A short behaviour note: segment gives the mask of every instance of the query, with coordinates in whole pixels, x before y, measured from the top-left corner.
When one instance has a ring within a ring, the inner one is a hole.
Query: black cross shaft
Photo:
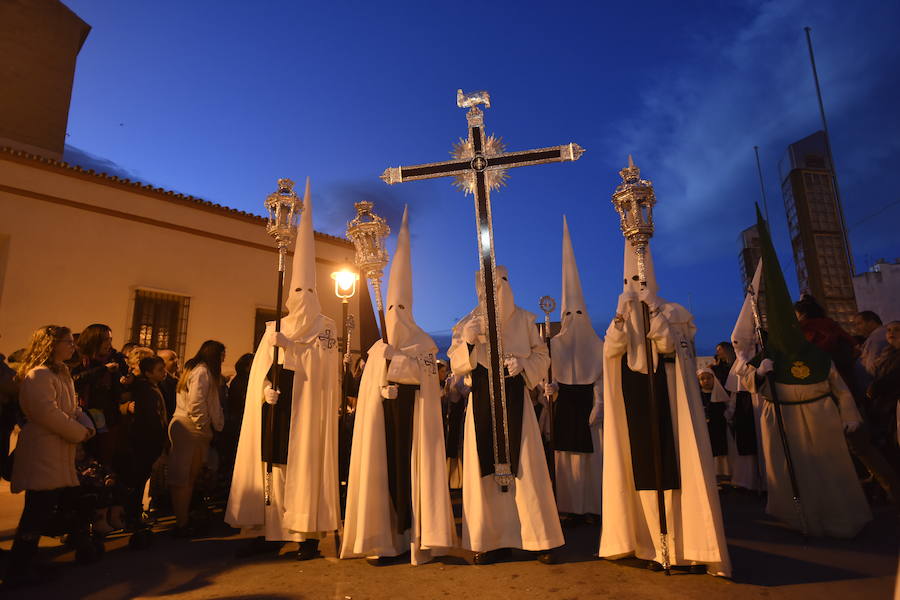
[[[474,106],[467,115],[469,123],[469,138],[474,156],[470,158],[402,167],[388,168],[381,177],[388,184],[450,176],[473,174],[475,179],[474,192],[481,280],[484,291],[489,358],[489,378],[494,445],[495,476],[510,475],[510,456],[504,370],[495,292],[496,270],[491,212],[490,193],[485,176],[486,171],[540,164],[578,160],[584,150],[572,142],[566,145],[484,156],[485,139],[482,112]],[[506,492],[507,486],[501,483],[501,488]]]

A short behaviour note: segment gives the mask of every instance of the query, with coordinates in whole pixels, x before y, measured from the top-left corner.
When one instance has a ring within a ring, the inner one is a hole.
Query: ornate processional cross
[[[485,91],[466,94],[457,90],[457,103],[460,108],[467,108],[468,138],[457,143],[453,152],[454,160],[403,167],[390,167],[380,176],[387,184],[449,176],[456,177],[455,185],[465,192],[474,194],[481,281],[485,294],[485,306],[489,355],[489,384],[493,434],[494,476],[504,492],[512,482],[507,411],[501,342],[495,294],[497,278],[491,215],[490,192],[502,186],[509,168],[548,163],[578,160],[585,150],[573,143],[548,148],[506,153],[500,139],[484,134],[484,113],[477,107],[481,103],[490,108],[489,94]]]

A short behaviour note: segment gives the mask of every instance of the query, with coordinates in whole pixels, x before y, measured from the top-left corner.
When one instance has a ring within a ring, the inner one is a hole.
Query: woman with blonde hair
[[[176,528],[174,532],[177,537],[191,537],[195,533],[188,523],[190,503],[196,479],[205,461],[214,430],[221,431],[224,425],[224,417],[219,394],[223,381],[221,373],[221,367],[225,357],[225,346],[218,341],[208,340],[203,343],[195,356],[187,361],[177,387],[176,408],[169,426],[169,435],[171,442],[167,476],[176,520]]]
[[[79,485],[75,464],[76,446],[94,436],[92,421],[78,407],[72,378],[65,363],[74,354],[75,344],[70,328],[49,325],[36,330],[17,373],[20,384],[19,404],[27,421],[18,437],[10,489],[14,493],[25,491],[25,501],[4,578],[4,585],[10,587],[37,581],[32,565],[41,535],[64,489]]]

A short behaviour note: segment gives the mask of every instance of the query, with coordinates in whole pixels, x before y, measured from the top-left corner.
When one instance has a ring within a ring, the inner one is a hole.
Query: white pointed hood
[[[515,305],[513,293],[509,281],[508,270],[505,266],[497,265],[495,269],[497,283],[495,289],[495,300],[498,317],[501,326],[511,317],[515,310]],[[476,289],[479,303],[479,307],[483,312],[485,305],[485,298],[480,271],[476,273]]]
[[[397,245],[391,266],[389,277],[385,318],[388,342],[395,347],[413,355],[436,352],[436,346],[431,337],[415,323],[412,312],[413,297],[412,282],[410,237],[408,222],[408,206],[404,211],[401,227],[399,231]]]
[[[762,262],[760,259],[751,283],[751,288],[746,295],[743,305],[731,335],[731,339],[737,359],[733,365],[726,382],[727,389],[731,391],[745,391],[740,379],[735,370],[740,366],[754,358],[758,352],[756,326],[753,308],[753,295],[758,296],[760,287],[762,271]]]
[[[623,291],[619,301],[620,313],[627,303],[627,310],[621,313],[626,316],[625,325],[628,336],[627,355],[629,368],[633,371],[647,373],[646,356],[644,346],[645,337],[643,327],[643,320],[641,303],[637,296],[641,289],[636,251],[627,239],[624,244]],[[657,297],[658,287],[655,276],[652,255],[649,246],[645,251],[645,273],[647,288],[650,294],[651,304],[662,305],[665,301]],[[656,351],[654,347],[653,354],[654,370],[658,362]]]
[[[312,221],[313,217],[309,178],[307,178],[304,196],[304,206],[297,234],[288,297],[285,305],[288,315],[282,319],[281,331],[291,339],[305,338],[319,330],[321,312],[321,307],[317,294],[314,232]]]
[[[602,373],[603,355],[603,342],[593,328],[584,299],[578,270],[565,215],[563,221],[561,328],[560,332],[551,339],[552,366],[554,378],[561,383],[572,385],[592,384],[601,378]]]

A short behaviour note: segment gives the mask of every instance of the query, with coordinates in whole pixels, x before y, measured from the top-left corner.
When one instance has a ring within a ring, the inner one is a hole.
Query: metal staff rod
[[[381,286],[384,268],[388,262],[388,255],[385,245],[386,239],[390,233],[390,229],[385,219],[372,212],[375,203],[368,201],[361,201],[354,204],[357,211],[356,217],[348,223],[346,234],[356,248],[355,263],[372,285],[379,317],[382,341],[388,344]]]
[[[768,372],[765,377],[769,390],[770,400],[773,405],[781,443],[787,467],[791,486],[793,503],[799,519],[802,534],[805,541],[808,536],[808,529],[804,511],[802,505],[797,478],[789,442],[784,424],[781,404],[778,398],[773,372]],[[766,352],[766,342],[763,331],[756,294],[752,287],[747,291],[750,294],[755,326],[759,345],[764,356]]]
[[[620,225],[623,235],[631,244],[636,256],[641,290],[647,289],[646,262],[646,254],[654,229],[652,210],[656,202],[655,195],[651,181],[640,179],[640,169],[634,165],[633,158],[629,156],[629,165],[619,172],[623,181],[616,189],[611,200],[620,216]],[[652,341],[649,337],[651,312],[646,301],[641,301],[646,366],[647,374],[651,428],[651,451],[653,455],[660,536],[660,550],[666,575],[670,575],[671,570],[665,497],[662,468],[663,463],[660,422],[660,409],[656,393],[655,373],[653,363]]]
[[[268,215],[266,232],[275,239],[278,255],[275,332],[280,333],[283,307],[284,277],[287,250],[294,241],[296,235],[297,221],[305,206],[294,192],[294,182],[289,179],[278,179],[278,191],[269,195],[264,202]],[[274,406],[267,405],[264,436],[266,459],[266,469],[264,483],[264,497],[266,506],[271,505],[271,482],[273,466],[275,417]],[[278,391],[280,378],[279,349],[277,345],[273,349],[273,360],[271,374],[271,383],[273,390]],[[305,196],[306,201],[309,197],[309,180],[307,177]]]
[[[556,491],[555,447],[555,405],[552,395],[547,396],[548,408],[548,419],[550,431],[549,440],[550,457],[548,463],[554,495]],[[539,299],[539,307],[544,313],[544,337],[548,352],[548,357],[552,358],[550,327],[551,324],[550,315],[556,308],[556,300],[549,296],[544,296]],[[552,360],[548,367],[547,380],[548,384],[553,381]]]

